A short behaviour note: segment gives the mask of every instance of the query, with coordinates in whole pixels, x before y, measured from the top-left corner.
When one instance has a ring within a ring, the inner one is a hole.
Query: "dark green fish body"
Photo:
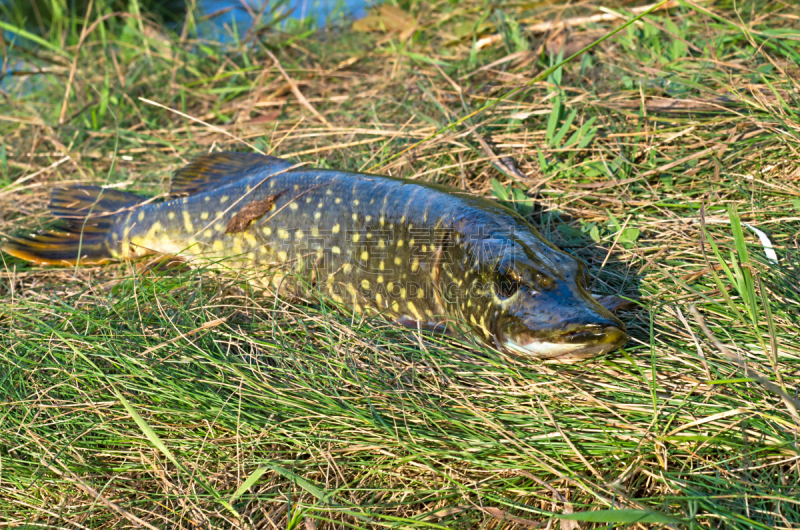
[[[172,191],[191,195],[159,203],[141,203],[142,198],[110,190],[106,199],[97,188],[71,188],[54,192],[52,208],[56,215],[83,220],[85,244],[81,262],[131,258],[154,254],[170,254],[259,272],[261,282],[271,288],[319,292],[360,312],[381,313],[404,324],[425,329],[470,329],[486,340],[515,353],[538,357],[587,357],[615,349],[627,340],[622,323],[596,302],[585,290],[586,272],[584,264],[550,244],[523,218],[498,203],[438,185],[388,177],[329,170],[293,168],[290,161],[231,152],[202,156],[176,174]],[[40,251],[19,239],[6,246],[7,252],[41,263],[50,263],[44,251],[50,243],[46,236],[39,236]],[[72,259],[60,259],[74,264],[79,254],[73,249]],[[84,209],[76,214],[76,204]]]

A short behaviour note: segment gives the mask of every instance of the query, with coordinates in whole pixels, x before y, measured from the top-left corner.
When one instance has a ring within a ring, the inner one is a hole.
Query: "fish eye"
[[[554,285],[554,280],[549,276],[538,272],[533,275],[533,282],[539,291],[543,291],[550,290]]]

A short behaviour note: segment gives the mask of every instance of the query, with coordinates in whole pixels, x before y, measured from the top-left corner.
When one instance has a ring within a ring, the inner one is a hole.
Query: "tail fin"
[[[66,266],[100,264],[108,262],[113,258],[110,234],[120,214],[144,202],[146,199],[138,195],[96,186],[73,186],[66,188],[57,188],[53,190],[49,207],[52,213],[62,220],[56,229],[22,236],[13,237],[3,245],[2,250],[20,259],[32,262],[39,265],[59,265]]]

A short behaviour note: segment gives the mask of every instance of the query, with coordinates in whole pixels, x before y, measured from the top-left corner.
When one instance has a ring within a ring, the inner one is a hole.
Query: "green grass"
[[[413,34],[353,31],[346,23],[315,32],[300,22],[278,31],[270,22],[226,48],[196,39],[190,24],[181,39],[141,19],[111,17],[97,24],[79,47],[84,15],[64,15],[55,32],[35,35],[43,42],[5,40],[8,64],[25,61],[20,73],[4,80],[0,113],[0,237],[49,224],[46,205],[52,185],[77,181],[112,184],[156,195],[166,191],[171,170],[208,149],[258,149],[324,167],[363,170],[447,183],[508,202],[531,217],[547,238],[590,264],[596,292],[633,298],[642,309],[622,315],[633,337],[624,350],[570,366],[508,358],[490,348],[412,332],[326,304],[270,297],[254,290],[247,278],[197,270],[153,277],[128,264],[70,270],[35,268],[4,255],[0,275],[0,519],[15,528],[499,528],[573,527],[564,517],[578,518],[582,528],[620,526],[694,528],[792,528],[800,525],[800,419],[797,414],[800,379],[800,203],[797,12],[781,2],[687,4],[649,16],[538,82],[532,80],[558,61],[558,40],[519,29],[538,22],[599,13],[594,8],[511,4],[500,10],[472,1],[399,4],[418,25]],[[569,39],[597,38],[619,26],[604,22],[574,26]],[[751,226],[765,232],[779,257],[773,264]],[[309,102],[301,105],[269,50]],[[503,37],[480,51],[474,43],[499,31]],[[494,106],[436,135],[470,113],[495,102]],[[208,126],[138,98],[145,98],[214,126]],[[109,7],[97,1],[89,25]]]

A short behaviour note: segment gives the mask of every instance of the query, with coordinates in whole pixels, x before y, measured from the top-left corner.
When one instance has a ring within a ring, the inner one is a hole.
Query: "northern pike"
[[[514,354],[538,358],[580,359],[612,351],[624,345],[628,338],[624,324],[586,291],[587,265],[546,241],[529,221],[497,202],[437,184],[369,174],[299,167],[284,159],[256,154],[227,152],[201,155],[173,175],[170,199],[159,202],[115,189],[81,185],[53,189],[50,211],[63,221],[59,229],[11,238],[2,249],[15,257],[42,265],[96,264],[157,254],[180,256],[188,261],[200,260],[257,271],[261,282],[270,289],[290,289],[327,296],[358,312],[380,313],[403,325],[420,329],[470,331],[494,346]]]

